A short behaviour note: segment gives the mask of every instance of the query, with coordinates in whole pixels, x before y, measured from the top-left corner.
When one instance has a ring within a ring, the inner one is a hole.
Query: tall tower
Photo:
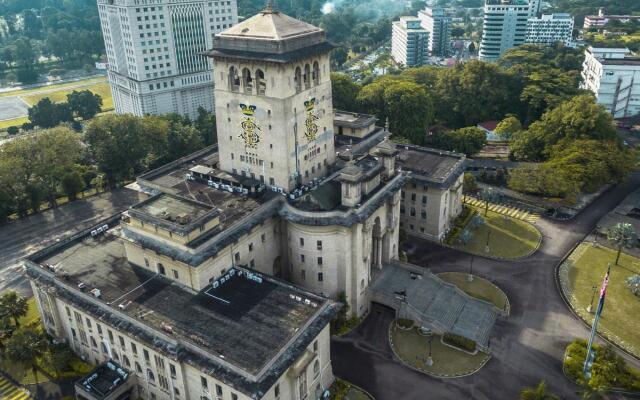
[[[157,0],[150,2],[135,0],[97,0],[108,62],[108,75],[116,112],[121,114],[128,113],[136,115],[159,114],[171,112],[195,117],[200,106],[212,112],[213,106],[212,63],[200,54],[211,47],[213,35],[237,23],[237,11],[236,0],[215,1],[195,0],[187,2],[176,0]]]
[[[264,11],[229,29],[215,35],[213,49],[207,53],[214,61],[215,104],[221,169],[230,173],[256,179],[270,186],[280,188],[288,192],[317,178],[324,177],[335,160],[333,133],[333,116],[329,52],[333,46],[327,41],[323,30],[275,11],[268,5]]]
[[[437,7],[428,7],[418,12],[418,16],[421,21],[421,26],[429,32],[429,50],[432,55],[441,56],[445,56],[449,55],[451,26],[451,17],[448,16],[443,8]]]
[[[526,34],[527,22],[529,15],[529,4],[528,0],[485,0],[482,37],[479,54],[479,58],[484,61],[495,61],[505,52],[509,49],[520,45],[524,43]]]

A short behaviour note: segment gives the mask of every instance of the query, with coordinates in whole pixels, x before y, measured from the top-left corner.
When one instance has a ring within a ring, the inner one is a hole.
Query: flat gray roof
[[[464,172],[465,155],[441,150],[411,145],[402,145],[396,145],[399,153],[396,159],[397,164],[404,170],[411,171],[413,178],[426,183],[431,183],[440,186],[446,186],[450,184],[459,176]]]

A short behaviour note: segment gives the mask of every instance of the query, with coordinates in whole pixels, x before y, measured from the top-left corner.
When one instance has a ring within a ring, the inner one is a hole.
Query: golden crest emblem
[[[319,118],[315,113],[315,107],[316,99],[312,98],[304,102],[306,116],[305,123],[305,136],[308,141],[316,140],[318,129],[316,122]]]
[[[242,130],[240,137],[245,143],[245,147],[252,148],[257,148],[257,144],[260,142],[260,137],[259,132],[261,131],[260,127],[256,124],[254,115],[257,106],[253,105],[240,104],[241,111],[243,115],[242,121],[240,125]]]

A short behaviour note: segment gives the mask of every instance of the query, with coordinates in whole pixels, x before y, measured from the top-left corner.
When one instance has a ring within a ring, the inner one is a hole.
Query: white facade
[[[430,54],[438,56],[445,56],[449,54],[451,26],[451,18],[446,14],[444,9],[440,8],[427,8],[418,12],[418,17],[421,21],[421,26],[429,32],[428,47]]]
[[[581,88],[591,91],[596,97],[598,104],[602,104],[616,119],[640,114],[640,59],[630,57],[631,53],[627,48],[595,48],[589,47],[585,52],[585,60],[583,64]]]
[[[574,19],[569,14],[563,13],[558,13],[554,14],[547,14],[543,15],[539,18],[529,18],[526,31],[526,43],[550,45],[560,41],[567,46],[573,45],[572,35],[574,23]]]
[[[426,64],[428,57],[429,33],[426,29],[421,27],[421,21],[418,17],[402,16],[399,21],[392,22],[392,44],[391,55],[397,63],[406,66],[414,66]]]
[[[159,0],[149,4],[133,0],[97,0],[108,61],[108,73],[115,109],[118,114],[130,113],[136,115],[174,113],[196,117],[198,108],[202,107],[209,111],[213,111],[212,63],[200,54],[211,47],[213,35],[237,23],[237,11],[236,0],[202,1]]]
[[[597,28],[601,28],[611,21],[618,21],[624,24],[634,20],[640,20],[640,16],[634,15],[604,15],[604,9],[600,7],[598,15],[591,15],[585,16],[583,27],[584,29]]]
[[[483,29],[482,38],[479,53],[479,59],[486,61],[495,61],[506,51],[511,48],[525,43],[525,39],[527,26],[527,21],[530,16],[530,9],[529,5],[526,1],[514,0],[504,0],[500,1],[492,0],[487,0],[484,7]]]

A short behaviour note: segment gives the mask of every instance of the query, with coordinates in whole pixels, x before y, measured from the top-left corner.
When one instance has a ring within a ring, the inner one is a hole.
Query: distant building
[[[391,52],[392,56],[397,63],[407,66],[416,66],[425,64],[428,59],[429,32],[421,26],[421,21],[418,17],[404,16],[398,21],[394,21],[392,25],[392,48]]]
[[[619,21],[623,23],[627,23],[632,20],[640,21],[640,15],[604,15],[604,9],[600,7],[598,15],[585,16],[583,27],[585,29],[596,28],[600,28],[605,26],[608,22],[613,21]]]
[[[486,133],[486,137],[488,141],[494,141],[501,140],[501,138],[495,132],[495,130],[499,123],[499,121],[491,120],[487,121],[485,121],[477,124],[476,126],[480,129],[484,131]]]
[[[428,7],[418,12],[418,17],[421,21],[421,26],[429,32],[428,45],[428,49],[431,55],[440,56],[447,56],[449,53],[451,29],[452,20],[450,16],[448,16],[443,8],[432,8]]]
[[[545,14],[538,18],[529,18],[526,31],[526,43],[550,45],[560,41],[567,46],[573,46],[572,34],[574,23],[574,19],[569,14],[563,13],[557,13],[553,14]]]
[[[481,43],[479,53],[479,59],[486,61],[495,61],[506,51],[511,48],[525,43],[527,25],[527,21],[530,16],[529,11],[529,3],[525,0],[486,0],[484,8],[483,30]]]
[[[186,2],[174,0],[157,0],[150,4],[136,0],[97,0],[108,62],[108,75],[116,113],[128,113],[136,115],[174,113],[195,117],[200,106],[211,112],[214,107],[212,72],[212,64],[202,53],[211,48],[213,35],[237,23],[237,13],[236,0],[229,0],[212,2],[201,0]]]
[[[640,114],[640,58],[631,57],[631,52],[625,48],[597,48],[589,47],[585,52],[585,60],[583,64],[581,88],[589,90],[595,94],[598,104],[602,104],[615,118],[620,118]]]

